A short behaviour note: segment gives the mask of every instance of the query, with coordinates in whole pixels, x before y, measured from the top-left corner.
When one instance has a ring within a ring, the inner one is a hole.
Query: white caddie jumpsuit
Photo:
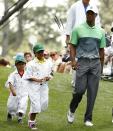
[[[22,77],[18,74],[17,70],[15,71],[9,75],[8,79],[5,85],[8,89],[9,87],[9,82],[12,84],[16,92],[16,95],[18,96],[13,96],[11,92],[10,94],[7,102],[7,107],[8,113],[12,114],[10,115],[15,115],[19,113],[20,112],[24,114],[26,113],[28,100],[28,91],[27,87],[26,83],[27,84],[26,80],[22,79],[24,78]]]
[[[48,104],[48,83],[47,81],[42,83],[34,82],[36,81],[31,81],[28,79],[33,78],[41,79],[48,76],[52,76],[50,75],[52,71],[53,66],[52,68],[52,63],[45,59],[43,63],[38,62],[38,61],[39,60],[35,59],[31,61],[27,64],[26,74],[25,72],[25,78],[28,82],[28,89],[30,101],[31,102],[30,109],[30,113],[40,113],[40,112],[45,110],[46,108],[47,110]]]

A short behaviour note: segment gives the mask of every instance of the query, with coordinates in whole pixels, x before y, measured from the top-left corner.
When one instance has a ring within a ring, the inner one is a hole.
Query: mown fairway
[[[50,95],[49,106],[47,111],[42,113],[37,116],[38,130],[41,131],[113,131],[113,123],[111,123],[112,118],[111,113],[112,108],[113,104],[113,82],[101,81],[99,90],[95,105],[93,119],[94,126],[90,128],[84,126],[83,120],[83,116],[85,111],[86,101],[86,96],[84,95],[83,99],[80,105],[75,114],[76,118],[75,122],[71,125],[67,123],[67,120],[66,115],[70,101],[71,97],[72,88],[70,83],[71,81],[71,75],[67,74],[55,74],[54,78],[50,83],[49,81]],[[8,89],[4,88],[4,84],[11,69],[4,68],[0,67],[0,131],[27,131],[31,130],[27,127],[27,121],[28,115],[27,117],[28,111],[24,119],[24,124],[22,125],[18,125],[16,117],[12,122],[8,122],[6,121],[7,111],[6,105],[8,96],[9,94]]]

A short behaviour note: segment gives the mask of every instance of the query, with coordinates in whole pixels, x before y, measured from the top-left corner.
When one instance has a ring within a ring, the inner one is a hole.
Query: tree
[[[13,7],[12,5],[11,12],[9,8],[6,10],[5,9],[4,15],[0,21],[0,25],[1,25],[11,17],[14,13],[18,11],[22,8],[24,4],[25,4],[30,0],[18,0],[14,5]],[[8,2],[7,1],[7,3],[8,3]],[[13,8],[13,9],[12,10],[12,8]]]
[[[5,56],[7,54],[9,41],[9,26],[8,22],[6,26],[5,24],[5,27],[3,29],[3,33],[2,46],[2,56]],[[8,10],[8,4],[7,0],[4,0],[4,4],[5,10]]]
[[[112,9],[113,0],[100,0],[100,14],[102,22],[102,25],[106,27],[108,31],[110,31],[111,25],[111,24],[113,21],[113,7]]]
[[[15,35],[16,39],[15,42],[12,43],[14,43],[12,48],[14,49],[12,50],[15,50],[19,48],[22,43],[23,39],[23,34],[24,36],[23,29],[23,16],[22,11],[23,13],[22,9],[23,11],[22,7],[19,11],[19,13],[17,17],[18,25],[17,24],[18,28],[16,33],[16,37]]]
[[[13,32],[13,30],[10,30],[10,26],[9,21],[8,19],[7,21],[3,26],[2,30],[3,34],[2,45],[3,50],[2,52],[2,56],[5,56],[8,52],[10,49],[16,50],[17,49],[18,49],[22,42],[23,38],[23,29],[22,25],[23,27],[22,22],[22,6],[20,10],[18,13],[17,17],[18,23],[17,28],[18,26],[17,32]],[[11,6],[12,8],[12,6],[14,3],[14,1],[7,2],[7,0],[4,0],[4,4],[5,10],[4,14],[5,12],[6,14]],[[5,18],[5,14],[4,15]]]
[[[7,53],[9,52],[7,51],[11,49],[15,51],[19,48],[24,38],[24,40],[29,37],[30,34],[34,34],[38,36],[38,41],[40,36],[41,38],[42,36],[42,42],[46,44],[52,43],[53,44],[57,45],[59,48],[61,44],[61,42],[56,39],[61,35],[58,31],[58,26],[56,30],[56,24],[54,20],[55,15],[60,19],[62,19],[62,23],[65,23],[66,21],[66,16],[67,6],[62,5],[62,6],[60,5],[56,7],[47,7],[46,4],[44,6],[35,8],[28,8],[23,11],[22,10],[18,11],[18,15],[16,17],[18,20],[18,25],[14,27],[18,27],[18,28],[15,32],[15,29],[10,29],[9,27],[9,31],[5,31],[8,33],[8,41],[7,48],[5,46],[4,51],[7,49],[6,54]],[[14,1],[12,0],[8,4],[8,5],[10,4],[11,5],[7,7],[11,7]],[[45,3],[46,3],[46,0],[44,0],[44,4]],[[4,39],[2,40],[5,40],[5,36]],[[11,25],[11,22],[10,23]],[[4,44],[3,45],[4,47]]]
[[[27,9],[24,17],[25,20],[23,21],[25,22],[24,25],[29,24],[29,25],[33,23],[32,27],[29,27],[33,29],[31,30],[37,34],[37,36],[41,36],[42,38],[42,42],[46,43],[47,44],[51,43],[55,43],[59,44],[58,43],[56,40],[56,39],[59,35],[58,30],[56,32],[55,27],[56,24],[54,20],[55,15],[57,15],[57,17],[63,21],[64,21],[65,17],[65,9],[63,6],[55,7],[57,8],[53,7],[50,7],[45,6],[41,7],[37,7],[35,10],[31,8],[32,9]],[[29,28],[28,30],[30,30]]]
[[[68,7],[69,7],[73,4],[79,0],[68,0]]]

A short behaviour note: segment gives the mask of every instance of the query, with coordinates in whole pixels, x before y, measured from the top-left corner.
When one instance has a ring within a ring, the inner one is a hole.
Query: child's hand
[[[16,96],[16,92],[12,84],[9,82],[9,87],[11,92],[13,96]]]
[[[16,94],[15,90],[12,90],[12,95],[15,96],[16,96]]]
[[[50,79],[50,77],[44,77],[45,82],[46,81],[49,81]]]
[[[44,82],[44,79],[40,79],[32,77],[33,78],[28,79],[31,81],[34,81],[40,83]]]

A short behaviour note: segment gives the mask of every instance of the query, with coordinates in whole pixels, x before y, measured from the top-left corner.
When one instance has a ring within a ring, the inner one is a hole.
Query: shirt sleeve
[[[65,33],[66,35],[70,35],[72,31],[73,27],[74,29],[75,20],[76,16],[75,18],[75,10],[71,7],[68,12],[67,15],[67,20],[65,29]]]
[[[9,84],[10,82],[13,86],[14,84],[14,74],[13,73],[9,75],[8,79],[5,84],[5,87],[8,88],[9,88]]]
[[[71,44],[72,44],[76,46],[78,42],[78,35],[77,28],[76,28],[72,31],[71,38],[71,42],[70,40]]]
[[[102,48],[106,47],[106,41],[105,36],[105,32],[106,31],[102,30],[102,36],[100,46],[100,48]]]

